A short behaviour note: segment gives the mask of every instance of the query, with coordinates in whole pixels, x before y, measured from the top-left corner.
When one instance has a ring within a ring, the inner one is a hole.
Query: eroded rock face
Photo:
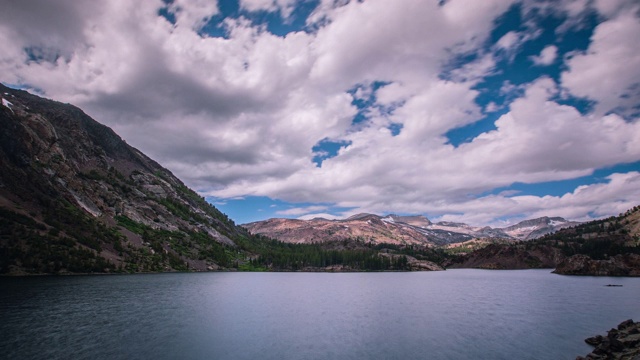
[[[596,348],[585,357],[579,356],[575,360],[598,359],[640,359],[640,322],[635,322],[630,319],[619,324],[617,328],[609,330],[606,336],[599,335],[585,339],[586,343]]]
[[[594,260],[586,255],[575,255],[567,258],[558,264],[554,273],[565,275],[579,275],[602,276],[640,276],[640,255],[634,254],[626,254],[624,255],[617,255],[605,260]]]

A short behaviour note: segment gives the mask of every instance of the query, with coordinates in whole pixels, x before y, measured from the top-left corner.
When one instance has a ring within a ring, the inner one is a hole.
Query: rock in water
[[[609,330],[606,336],[599,335],[585,339],[586,343],[596,348],[585,357],[579,356],[575,360],[598,359],[621,359],[640,360],[640,322],[635,322],[630,319],[619,324],[617,328]]]

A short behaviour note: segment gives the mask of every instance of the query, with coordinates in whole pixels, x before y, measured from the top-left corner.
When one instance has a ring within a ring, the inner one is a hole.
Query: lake
[[[0,358],[13,359],[411,359],[569,359],[589,353],[592,349],[582,341],[587,337],[605,332],[627,318],[640,319],[640,278],[573,277],[550,274],[550,270],[501,271],[458,269],[438,272],[341,273],[190,273],[90,276],[0,278]],[[624,287],[605,287],[619,283]]]

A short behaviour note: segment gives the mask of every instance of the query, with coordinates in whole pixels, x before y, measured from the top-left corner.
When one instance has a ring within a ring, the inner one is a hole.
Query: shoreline
[[[182,273],[186,274],[193,273],[222,273],[229,272],[252,273],[282,273],[286,272],[293,273],[380,273],[385,272],[394,273],[405,272],[403,273],[420,272],[438,272],[442,271],[467,269],[493,271],[499,272],[504,271],[543,270],[549,270],[551,274],[562,276],[579,277],[620,278],[636,278],[640,276],[634,275],[613,275],[591,274],[565,274],[556,272],[554,268],[527,268],[501,269],[478,267],[454,267],[450,268],[444,268],[441,270],[371,270],[349,269],[344,268],[336,269],[312,268],[297,270],[283,269],[251,270],[240,270],[235,268],[214,270],[176,271],[140,272],[108,272],[74,273],[69,272],[59,273],[27,273],[25,272],[0,274],[0,278],[37,277],[58,276],[63,277],[68,276],[107,275],[129,275],[152,274],[163,274]],[[614,287],[620,285],[610,285]]]

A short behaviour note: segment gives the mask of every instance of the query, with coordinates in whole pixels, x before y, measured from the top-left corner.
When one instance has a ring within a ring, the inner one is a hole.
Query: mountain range
[[[465,254],[448,258],[444,265],[448,268],[518,269],[541,268],[553,268],[555,273],[569,275],[614,276],[640,276],[640,206],[637,206],[619,215],[584,223],[552,233],[530,241],[511,243],[493,243]]]
[[[442,270],[446,267],[475,267],[497,269],[554,267],[559,274],[579,274],[640,276],[640,205],[619,216],[579,224],[559,218],[537,218],[502,228],[478,227],[449,222],[433,223],[424,216],[410,216],[359,214],[343,220],[314,219],[310,220],[273,219],[239,226],[159,164],[128,144],[109,128],[97,122],[75,106],[46,99],[0,85],[0,274],[43,274],[237,270],[260,271],[373,271]]]
[[[401,245],[420,245],[439,246],[465,242],[473,239],[494,238],[513,240],[530,240],[558,230],[580,224],[557,217],[544,217],[523,221],[511,226],[502,228],[476,227],[461,223],[447,222],[432,223],[429,219],[421,215],[411,216],[400,216],[392,214],[384,216],[363,213],[341,220],[329,220],[322,218],[315,218],[310,220],[288,219],[278,218],[255,222],[242,225],[253,234],[259,234],[292,243],[309,243],[331,241],[338,241],[346,239],[358,239],[373,243],[387,243]]]
[[[321,246],[300,244],[293,246],[259,235],[253,235],[230,219],[161,165],[128,144],[109,128],[97,122],[75,106],[46,99],[22,90],[12,89],[0,84],[0,274],[134,273],[141,272],[241,270],[256,271],[288,271],[443,270],[433,261],[440,261],[442,256],[429,249],[394,248],[391,243],[383,248],[357,242],[344,243],[326,242]]]

